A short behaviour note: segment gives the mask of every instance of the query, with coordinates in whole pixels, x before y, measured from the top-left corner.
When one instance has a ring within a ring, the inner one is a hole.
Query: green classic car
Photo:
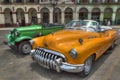
[[[49,24],[45,25],[34,25],[23,27],[14,28],[14,29],[9,32],[10,33],[5,35],[7,39],[8,40],[4,41],[6,44],[7,42],[7,44],[11,49],[18,50],[19,53],[26,54],[30,53],[31,49],[31,44],[30,46],[29,40],[30,40],[35,37],[42,36],[46,35],[52,32],[54,32],[58,30],[60,30],[64,28],[63,25],[55,24]]]

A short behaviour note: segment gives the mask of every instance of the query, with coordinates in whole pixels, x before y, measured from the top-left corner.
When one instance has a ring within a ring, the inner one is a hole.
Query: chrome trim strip
[[[46,49],[45,48],[37,47],[38,51],[40,49],[42,51],[44,51],[54,55],[60,56],[65,59],[66,59],[64,55],[58,52]]]
[[[69,64],[65,62],[62,62],[62,66],[61,64],[60,69],[61,70],[68,72],[71,72],[75,73],[83,71],[84,67],[84,64],[75,65]]]

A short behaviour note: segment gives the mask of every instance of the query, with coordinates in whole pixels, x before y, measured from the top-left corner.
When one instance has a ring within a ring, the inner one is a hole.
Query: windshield
[[[89,32],[97,32],[98,31],[98,27],[97,22],[88,20],[75,20],[71,21],[67,24],[66,24],[65,28],[67,29],[80,30],[86,31]],[[94,24],[95,24],[95,25],[94,26]]]
[[[84,21],[82,20],[74,21],[75,20],[71,21],[68,23],[67,23],[65,27],[69,29],[70,28],[72,28],[79,27],[79,28],[83,26],[87,26],[89,23],[89,21]]]

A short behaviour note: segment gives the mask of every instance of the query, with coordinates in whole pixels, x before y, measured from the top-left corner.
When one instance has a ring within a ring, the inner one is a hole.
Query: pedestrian
[[[18,18],[16,23],[17,27],[21,26],[19,24]]]
[[[105,25],[107,25],[107,21],[108,22],[106,18],[105,20]]]
[[[111,24],[110,18],[107,22],[107,26],[110,26]]]

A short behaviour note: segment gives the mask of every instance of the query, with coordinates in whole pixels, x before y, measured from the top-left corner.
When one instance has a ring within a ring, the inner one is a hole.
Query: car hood
[[[28,31],[33,30],[42,29],[42,26],[38,25],[31,25],[31,26],[19,27],[14,29],[14,30],[21,31]]]
[[[80,30],[60,30],[62,31],[58,31],[56,32],[43,37],[41,43],[43,43],[39,46],[43,47],[53,50],[64,53],[68,53],[69,50],[77,46],[80,46],[81,45],[79,41],[79,39],[83,39],[85,44],[85,42],[87,42],[89,37],[98,36],[100,36],[98,34],[91,32],[87,32]]]

